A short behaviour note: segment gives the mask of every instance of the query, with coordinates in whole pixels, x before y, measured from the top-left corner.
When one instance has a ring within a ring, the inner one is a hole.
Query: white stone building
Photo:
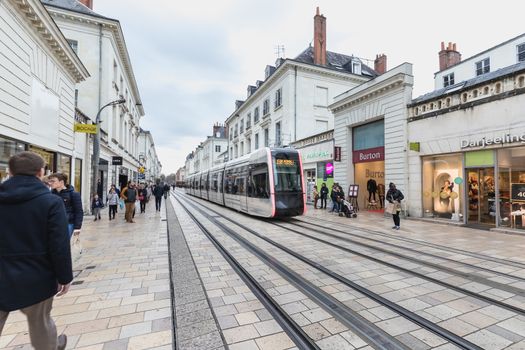
[[[224,125],[218,123],[213,126],[212,135],[207,137],[192,153],[187,156],[185,167],[185,174],[190,175],[208,169],[224,162],[224,154],[228,147],[227,130]]]
[[[91,77],[77,87],[77,91],[72,95],[76,97],[76,106],[93,121],[100,108],[108,103],[123,98],[127,100],[125,104],[104,109],[101,114],[101,137],[99,171],[102,182],[102,193],[107,193],[109,183],[116,183],[120,188],[129,180],[136,179],[138,174],[139,160],[138,140],[140,120],[144,113],[141,100],[121,26],[119,21],[99,15],[92,10],[92,0],[41,0],[79,57],[91,73]],[[89,189],[92,176],[90,167],[86,163],[83,167],[83,189]],[[124,159],[121,166],[112,166],[112,156],[120,156]],[[84,159],[89,159],[93,151],[89,147],[84,154],[77,153],[78,158],[84,155]],[[89,200],[89,192],[84,190],[83,198],[85,205]],[[83,150],[79,143],[77,149]]]
[[[409,187],[410,199],[408,204],[412,215],[498,230],[525,230],[525,33],[462,61],[460,55],[451,44],[440,52],[440,71],[435,76],[437,89],[413,100],[409,107],[408,140],[417,147],[409,152]],[[453,84],[443,84],[452,73],[454,77]],[[449,61],[441,57],[453,57]]]
[[[412,70],[412,64],[404,63],[365,83],[336,97],[334,103],[329,106],[334,114],[335,122],[334,141],[335,147],[340,147],[341,155],[341,162],[334,162],[335,181],[339,183],[348,195],[349,185],[359,185],[357,196],[357,203],[360,208],[381,209],[382,204],[378,197],[382,189],[383,193],[390,182],[394,182],[401,191],[407,195],[408,183],[408,174],[406,170],[408,165],[407,150],[407,120],[408,116],[407,105],[411,102],[413,81]],[[371,207],[368,201],[377,203]]]
[[[75,84],[82,82],[89,77],[89,73],[69,45],[66,39],[49,14],[39,0],[28,0],[24,1],[6,0],[0,2],[0,77],[0,181],[4,181],[8,175],[7,163],[9,158],[17,152],[28,150],[38,153],[46,160],[46,174],[57,171],[67,173],[75,186],[80,179],[79,174],[81,161],[77,161],[75,137],[81,138],[72,131],[75,120]]]
[[[359,57],[326,51],[326,18],[317,11],[314,21],[314,47],[309,47],[295,58],[278,59],[275,66],[266,66],[264,81],[259,81],[253,86],[248,86],[246,101],[236,101],[235,110],[226,121],[229,132],[229,159],[234,159],[262,147],[279,147],[291,145],[300,146],[303,140],[334,129],[334,119],[332,113],[328,107],[336,96],[362,84],[377,76],[376,69],[382,72],[386,66],[386,55],[377,56],[374,69],[368,67]],[[317,158],[303,159],[303,168],[307,179],[320,185],[324,180],[330,187],[333,181],[333,173],[325,174],[326,167],[332,160],[332,155],[330,150],[330,158],[323,157],[321,161]]]
[[[138,175],[138,179],[140,182],[155,183],[156,179],[160,177],[162,168],[156,152],[154,141],[151,132],[146,130],[140,129],[139,133],[138,144],[138,156],[140,165],[143,169],[144,173]]]

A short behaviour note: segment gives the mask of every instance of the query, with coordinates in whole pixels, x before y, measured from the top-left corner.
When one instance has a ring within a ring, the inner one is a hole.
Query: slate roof
[[[112,19],[107,17],[100,15],[76,0],[41,0],[42,4],[49,6],[67,10],[79,13],[97,17],[105,19]]]
[[[496,70],[459,83],[436,90],[418,97],[412,100],[411,105],[417,104],[423,102],[435,99],[449,93],[455,92],[488,82],[492,80],[500,78],[504,76],[511,75],[515,73],[520,71],[525,70],[525,61],[513,65]]]
[[[374,70],[363,63],[359,58],[329,51],[326,52],[327,58],[327,64],[325,67],[339,71],[342,71],[348,73],[352,73],[352,61],[357,61],[361,62],[361,75],[372,77],[376,77],[378,74]],[[312,46],[310,46],[297,56],[294,60],[296,61],[314,65],[314,50]]]

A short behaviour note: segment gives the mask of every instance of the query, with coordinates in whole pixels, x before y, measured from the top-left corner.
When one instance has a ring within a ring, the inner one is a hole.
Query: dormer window
[[[518,62],[520,62],[525,61],[525,43],[522,44],[518,45],[517,46],[517,54]]]
[[[444,76],[443,79],[443,86],[445,87],[449,86],[454,85],[454,73],[450,73],[450,74]]]
[[[352,73],[355,74],[361,75],[361,62],[357,61],[353,61],[352,64]]]
[[[477,76],[490,72],[490,58],[487,58],[476,63],[476,74]]]

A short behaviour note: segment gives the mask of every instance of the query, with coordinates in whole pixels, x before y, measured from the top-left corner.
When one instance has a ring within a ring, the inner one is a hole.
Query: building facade
[[[445,86],[413,100],[409,107],[409,141],[417,147],[409,151],[410,201],[411,212],[418,216],[488,228],[508,230],[525,230],[525,107],[525,33],[463,61],[459,60],[436,74],[436,86],[442,86],[443,78],[452,74],[455,78],[454,84]]]
[[[138,155],[140,167],[140,170],[137,176],[139,182],[154,183],[159,178],[161,174],[162,168],[161,164],[158,158],[153,137],[150,131],[144,130],[142,128],[139,130],[138,147]]]
[[[208,137],[196,147],[196,149],[186,157],[185,170],[185,174],[190,175],[209,169],[224,162],[224,154],[227,150],[228,144],[228,132],[224,124],[216,123],[213,127],[212,135]]]
[[[74,94],[77,108],[94,121],[100,108],[110,102],[122,99],[127,101],[123,104],[106,108],[100,114],[100,125],[101,141],[100,148],[99,177],[102,181],[103,194],[107,193],[108,187],[112,182],[123,188],[128,180],[137,179],[140,164],[138,144],[140,119],[145,115],[121,26],[119,21],[99,15],[92,10],[92,1],[60,0],[41,0],[80,59],[92,74],[91,78],[78,85]],[[89,182],[93,176],[90,167],[84,166],[83,176],[86,182],[84,188],[90,188]],[[114,156],[122,157],[122,164],[115,167],[111,164]],[[86,152],[83,159],[90,159],[92,152],[92,142]],[[83,198],[84,204],[89,203],[89,194],[84,191]]]
[[[407,196],[406,192],[409,180],[407,170],[408,165],[407,150],[408,128],[407,124],[408,112],[406,106],[411,102],[413,81],[412,70],[412,64],[404,63],[365,83],[336,97],[334,103],[330,105],[335,120],[334,145],[340,149],[341,154],[340,161],[334,162],[335,181],[341,185],[347,194],[352,193],[355,197],[356,204],[361,208],[381,209],[384,204],[380,195],[384,195],[389,183],[393,182]],[[350,185],[354,186],[352,191],[348,191]]]
[[[46,162],[46,174],[59,171],[67,174],[74,185],[78,167],[82,168],[82,159],[76,156],[77,138],[86,137],[75,134],[73,130],[75,120],[86,123],[87,119],[76,115],[75,106],[75,84],[82,82],[89,77],[89,73],[70,47],[66,39],[39,0],[15,1],[0,1],[0,30],[5,34],[0,36],[0,69],[1,73],[0,86],[0,181],[4,181],[8,176],[7,160],[17,152],[28,150],[41,154]]]

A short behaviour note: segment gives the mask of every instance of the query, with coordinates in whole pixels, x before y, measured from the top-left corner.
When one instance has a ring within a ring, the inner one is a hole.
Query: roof
[[[363,63],[358,57],[346,55],[329,51],[326,52],[327,58],[327,63],[324,67],[347,73],[352,73],[352,61],[357,61],[361,63],[361,75],[369,76],[374,77],[378,75],[374,70]],[[310,46],[297,56],[294,60],[305,63],[314,65],[314,50],[312,46]]]
[[[45,5],[68,10],[79,13],[93,16],[106,19],[112,19],[101,15],[95,12],[83,4],[76,0],[40,0]]]
[[[418,97],[412,100],[411,105],[416,104],[435,99],[444,95],[454,92],[472,87],[478,85],[509,75],[513,74],[520,71],[525,70],[525,60],[516,64],[502,68],[492,72],[487,73],[465,81],[433,91]]]

